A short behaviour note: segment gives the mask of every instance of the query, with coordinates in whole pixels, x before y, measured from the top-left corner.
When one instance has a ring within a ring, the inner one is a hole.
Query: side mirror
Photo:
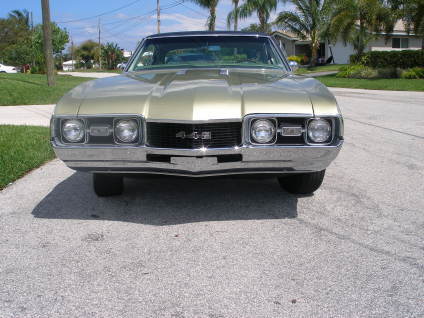
[[[296,72],[294,71],[298,70],[299,66],[297,62],[293,61],[289,61],[289,65],[291,68],[292,72]]]

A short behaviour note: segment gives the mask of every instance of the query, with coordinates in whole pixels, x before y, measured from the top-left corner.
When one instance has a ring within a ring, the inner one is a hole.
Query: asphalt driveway
[[[306,317],[424,317],[424,93],[334,90],[345,117],[345,146],[337,160],[329,168],[322,188],[312,196],[294,196],[282,191],[274,178],[231,177],[207,179],[189,179],[158,177],[126,180],[126,195],[116,198],[98,198],[92,193],[90,175],[72,172],[56,159],[0,192],[0,317]]]

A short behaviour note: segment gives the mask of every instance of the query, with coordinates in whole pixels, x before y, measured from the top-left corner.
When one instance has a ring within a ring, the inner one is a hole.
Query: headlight
[[[114,132],[115,130],[115,136],[118,140],[119,142],[126,143],[131,143],[135,141],[138,136],[138,124],[136,120],[128,119],[123,119],[125,120],[120,120],[116,122]]]
[[[62,126],[62,134],[63,138],[67,140],[69,142],[74,143],[81,142],[83,139],[85,135],[85,130],[83,121],[75,119],[70,119],[72,120],[67,120],[63,121]]]
[[[259,119],[254,121],[251,127],[251,135],[254,141],[261,144],[269,143],[275,138],[276,132],[275,124],[270,120],[266,119]]]
[[[308,128],[308,136],[312,142],[317,143],[323,143],[329,140],[331,136],[332,130],[331,125],[328,120],[320,119],[312,119],[314,120],[309,121]]]

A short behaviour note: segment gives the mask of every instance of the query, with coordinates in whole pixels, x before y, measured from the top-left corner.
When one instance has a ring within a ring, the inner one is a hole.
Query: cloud
[[[123,13],[117,13],[116,16],[116,18],[120,19],[124,19],[128,18],[128,15],[127,15]]]
[[[206,17],[196,18],[190,17],[183,14],[177,13],[172,14],[161,14],[161,20],[168,21],[172,24],[163,27],[170,31],[185,31],[206,30],[206,25],[207,19]]]

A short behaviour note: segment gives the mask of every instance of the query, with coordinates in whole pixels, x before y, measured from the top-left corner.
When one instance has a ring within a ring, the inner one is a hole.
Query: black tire
[[[317,190],[321,185],[323,181],[325,174],[325,170],[316,172],[308,173],[278,177],[278,180],[281,187],[287,191],[294,194],[311,194]]]
[[[121,195],[123,192],[123,176],[119,175],[112,174],[108,174],[94,173],[93,176],[93,184],[94,190],[97,196],[104,197],[117,195]]]

